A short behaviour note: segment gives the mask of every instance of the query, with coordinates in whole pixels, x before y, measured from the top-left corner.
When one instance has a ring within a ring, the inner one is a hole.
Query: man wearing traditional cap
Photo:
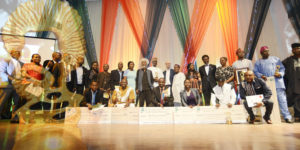
[[[234,62],[232,66],[234,69],[238,69],[247,68],[249,70],[253,70],[253,66],[251,61],[247,59],[244,58],[245,54],[244,50],[243,50],[239,48],[239,49],[236,50],[236,55],[238,56],[238,60]]]
[[[289,106],[294,106],[294,114],[295,122],[300,122],[300,43],[294,43],[290,46],[292,46],[292,50],[293,56],[291,56],[287,58],[282,62],[285,67],[285,75],[284,77],[287,89],[286,88],[288,103]]]
[[[278,101],[281,113],[287,123],[292,123],[292,117],[288,109],[287,101],[286,97],[285,88],[283,77],[284,76],[285,68],[278,57],[273,56],[269,56],[269,49],[266,45],[260,48],[260,53],[262,57],[262,59],[257,60],[254,67],[254,72],[257,77],[267,81],[267,78],[270,77],[274,76],[275,80],[277,96]]]

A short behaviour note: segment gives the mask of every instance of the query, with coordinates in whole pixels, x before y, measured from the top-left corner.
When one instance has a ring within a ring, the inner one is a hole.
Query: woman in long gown
[[[128,64],[128,68],[124,73],[124,78],[126,78],[128,82],[128,86],[135,90],[136,82],[136,77],[137,73],[135,69],[134,71],[134,65],[135,65],[133,61],[129,61]]]

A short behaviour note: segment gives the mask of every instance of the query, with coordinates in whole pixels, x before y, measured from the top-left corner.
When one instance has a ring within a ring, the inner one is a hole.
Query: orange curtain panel
[[[194,6],[191,21],[187,38],[184,50],[184,54],[182,60],[182,68],[183,72],[186,72],[186,68],[188,64],[188,63],[192,63],[194,62],[196,58],[204,38],[207,29],[212,15],[216,5],[217,0],[196,0]]]
[[[103,71],[103,65],[107,63],[108,63],[111,46],[114,30],[115,25],[116,21],[117,13],[119,2],[118,0],[102,0],[102,18],[101,33],[100,52],[100,59],[99,57],[100,65],[100,71]]]
[[[228,60],[229,65],[233,65],[231,64],[236,60],[236,56],[235,52],[238,48],[238,37],[237,18],[237,1],[235,0],[218,0],[217,4],[217,8],[218,14],[222,29],[222,33],[224,38]]]

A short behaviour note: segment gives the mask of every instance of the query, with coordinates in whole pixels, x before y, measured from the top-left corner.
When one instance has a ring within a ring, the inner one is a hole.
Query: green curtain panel
[[[94,41],[89,18],[88,11],[85,0],[68,0],[68,1],[70,5],[71,6],[77,10],[82,19],[82,23],[84,28],[84,32],[86,43],[86,48],[87,50],[86,57],[88,61],[88,65],[90,66],[93,61],[97,61],[97,55],[96,53]]]
[[[183,50],[184,50],[186,40],[190,24],[190,18],[188,8],[187,0],[169,0],[168,3],[169,10],[171,14],[172,18],[174,24]]]

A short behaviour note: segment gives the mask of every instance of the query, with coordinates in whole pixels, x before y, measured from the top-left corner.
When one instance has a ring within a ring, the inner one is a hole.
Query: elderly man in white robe
[[[180,65],[176,64],[174,66],[174,72],[175,74],[173,78],[172,91],[172,92],[174,99],[174,106],[177,107],[182,106],[181,101],[180,92],[184,90],[184,82],[186,78],[187,77],[183,74],[185,73],[180,72]]]
[[[233,89],[232,85],[225,83],[225,80],[227,80],[223,77],[221,77],[217,79],[218,83],[213,89],[213,92],[211,94],[211,103],[212,105],[217,107],[217,108],[221,106],[228,106],[226,107],[231,108],[234,104],[236,100],[236,94],[234,88]]]

